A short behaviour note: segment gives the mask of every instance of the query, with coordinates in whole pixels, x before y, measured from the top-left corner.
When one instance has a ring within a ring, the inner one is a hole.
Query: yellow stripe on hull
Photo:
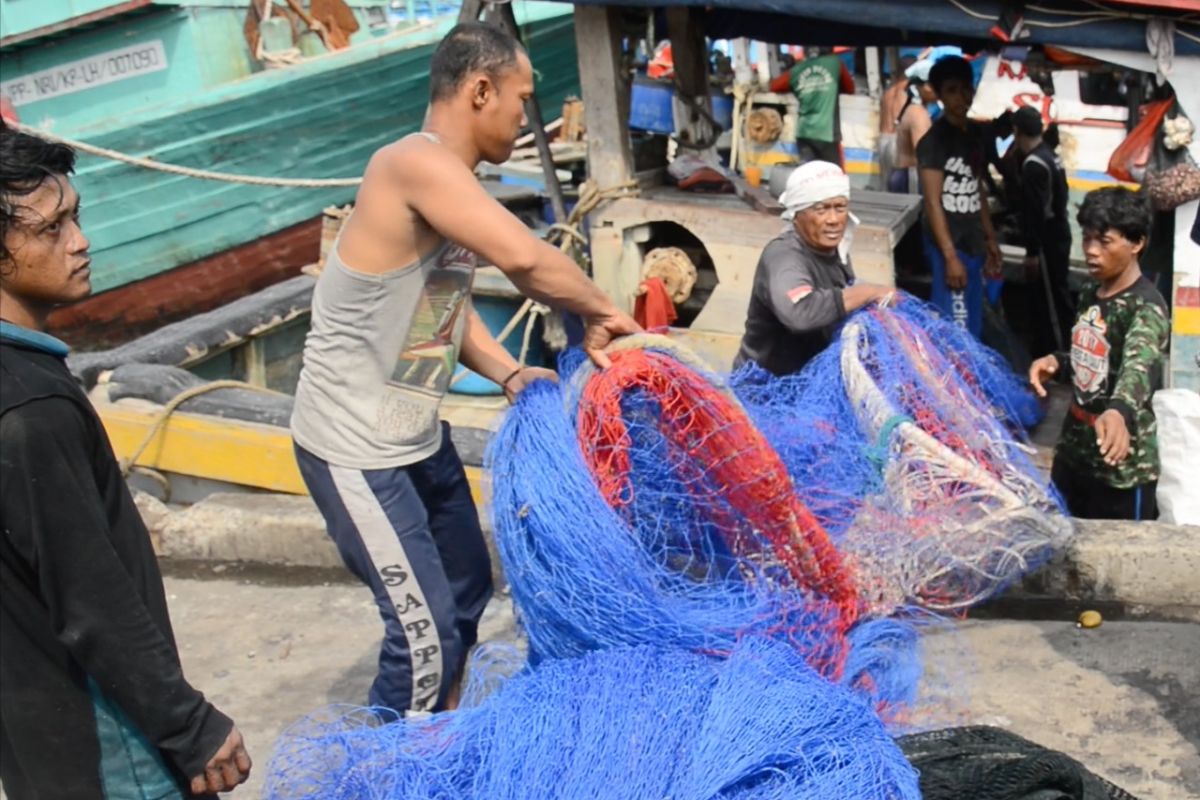
[[[1200,336],[1200,308],[1181,307],[1177,305],[1174,309],[1173,316],[1173,332],[1178,335]]]
[[[163,472],[222,482],[275,492],[303,495],[309,494],[296,464],[291,436],[286,429],[268,425],[176,411],[136,460],[136,464]],[[99,404],[97,410],[119,460],[129,457],[142,442],[158,418],[158,410],[152,407],[140,408],[114,404]],[[467,465],[466,471],[472,495],[478,505],[483,502],[482,469]]]

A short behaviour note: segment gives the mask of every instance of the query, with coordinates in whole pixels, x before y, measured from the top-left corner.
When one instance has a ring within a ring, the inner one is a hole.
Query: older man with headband
[[[855,221],[849,209],[849,179],[842,169],[830,162],[816,161],[804,164],[791,174],[780,200],[786,208],[782,216],[793,224],[766,246],[757,265],[744,334],[734,367],[753,361],[777,376],[797,372],[830,342],[837,324],[849,313],[892,293],[892,288],[856,282],[848,254],[847,229]]]

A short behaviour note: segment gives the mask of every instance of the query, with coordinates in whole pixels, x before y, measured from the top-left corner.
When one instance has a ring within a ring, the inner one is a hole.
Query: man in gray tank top
[[[549,369],[521,368],[490,333],[470,304],[475,253],[497,266],[530,298],[579,315],[585,320],[584,349],[601,368],[609,364],[602,350],[616,337],[639,328],[560,251],[539,239],[481,188],[472,171],[482,161],[506,161],[525,120],[522,105],[534,92],[530,58],[509,34],[479,23],[465,23],[451,30],[436,49],[430,69],[431,103],[424,130],[380,149],[369,162],[355,205],[318,281],[291,426],[301,473],[348,568],[373,590],[386,629],[369,703],[402,712],[454,708],[466,654],[492,591],[490,563],[464,469],[437,410],[458,361],[501,385],[510,401],[535,379],[557,379]]]

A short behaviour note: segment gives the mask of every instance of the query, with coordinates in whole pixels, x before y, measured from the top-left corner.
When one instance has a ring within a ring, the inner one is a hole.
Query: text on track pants
[[[303,478],[348,569],[371,588],[385,626],[378,673],[367,698],[370,704],[403,712],[407,710],[432,711],[443,709],[448,689],[460,671],[468,649],[476,642],[478,623],[492,593],[490,559],[462,463],[452,443],[448,425],[444,422],[441,448],[427,459],[404,467],[364,470],[334,466],[296,445],[297,460]]]

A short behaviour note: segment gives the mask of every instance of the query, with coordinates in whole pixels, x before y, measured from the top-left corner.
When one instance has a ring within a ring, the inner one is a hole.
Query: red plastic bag
[[[1126,138],[1112,153],[1107,170],[1108,174],[1117,179],[1124,181],[1139,182],[1153,151],[1156,136],[1167,113],[1175,103],[1174,97],[1165,100],[1153,102],[1144,106],[1142,119]]]

